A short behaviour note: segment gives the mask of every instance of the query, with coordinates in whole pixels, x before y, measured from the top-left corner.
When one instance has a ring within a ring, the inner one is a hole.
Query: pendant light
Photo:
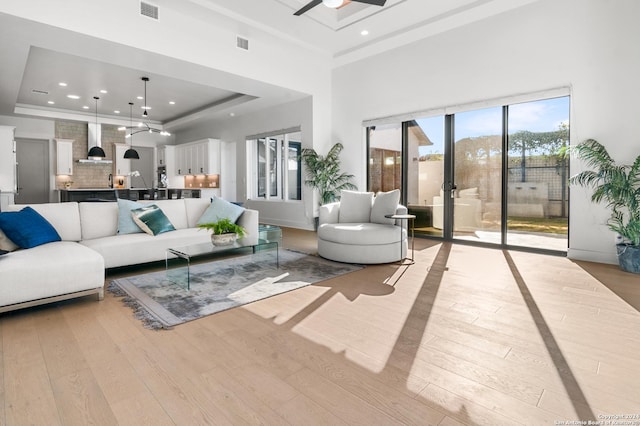
[[[137,151],[132,147],[133,136],[133,132],[128,136],[130,139],[130,147],[129,149],[125,151],[124,156],[125,159],[139,159],[139,155]],[[133,129],[132,114],[132,108],[134,104],[131,102],[129,102],[130,108],[130,117],[131,127],[129,128]]]
[[[105,158],[106,155],[103,149],[99,145],[98,136],[99,132],[97,131],[98,127],[98,120],[97,116],[98,104],[99,97],[94,96],[95,104],[95,108],[96,130],[96,138],[95,145],[90,149],[88,153],[88,157],[96,157]]]
[[[144,83],[144,111],[142,115],[146,118],[148,116],[147,109],[147,90],[146,92],[147,83],[149,80],[149,78],[147,77],[143,77],[141,78]]]

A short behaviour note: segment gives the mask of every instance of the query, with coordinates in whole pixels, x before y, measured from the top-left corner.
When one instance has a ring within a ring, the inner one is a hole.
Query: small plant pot
[[[211,240],[213,244],[213,245],[217,246],[232,245],[237,239],[237,234],[235,233],[227,233],[223,234],[211,234]]]
[[[625,244],[617,244],[616,246],[619,264],[620,268],[625,271],[633,273],[640,274],[640,246],[636,246]]]

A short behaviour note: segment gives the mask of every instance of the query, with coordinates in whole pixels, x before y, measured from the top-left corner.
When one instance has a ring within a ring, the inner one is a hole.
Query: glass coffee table
[[[235,250],[239,254],[246,254],[246,250],[240,250],[251,248],[253,254],[260,251],[270,248],[275,248],[276,267],[279,268],[279,245],[278,241],[259,239],[257,244],[247,244],[241,241],[237,241],[232,244],[215,246],[210,242],[196,244],[175,248],[167,248],[165,260],[166,276],[168,280],[190,291],[190,266],[193,259],[199,257],[220,253],[233,253]],[[176,261],[180,264],[177,267],[169,268],[170,261]]]

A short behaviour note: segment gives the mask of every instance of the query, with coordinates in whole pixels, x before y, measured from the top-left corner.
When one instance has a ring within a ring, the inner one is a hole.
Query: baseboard
[[[567,258],[574,260],[586,261],[593,262],[611,264],[618,264],[618,260],[615,252],[600,252],[585,250],[575,249],[569,248],[567,254]],[[612,250],[614,247],[612,244]]]

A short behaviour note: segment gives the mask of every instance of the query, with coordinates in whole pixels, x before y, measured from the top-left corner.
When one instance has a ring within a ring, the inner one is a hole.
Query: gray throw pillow
[[[391,215],[396,213],[400,198],[400,191],[397,189],[387,192],[378,192],[373,202],[373,205],[371,211],[371,223],[388,224],[394,224],[396,220],[385,218],[385,215]]]

